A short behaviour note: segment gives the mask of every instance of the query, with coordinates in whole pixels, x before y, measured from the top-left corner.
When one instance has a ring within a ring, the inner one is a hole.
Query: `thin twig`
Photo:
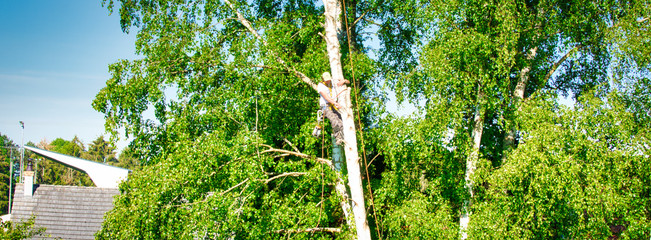
[[[374,160],[381,154],[379,153],[375,155],[371,161],[370,160],[366,167],[367,168],[371,165]]]
[[[219,195],[223,195],[238,187],[247,182],[248,182],[249,178],[248,178],[243,181],[232,187],[220,193]]]
[[[551,67],[550,71],[546,74],[543,80],[543,82],[547,82],[551,77],[553,74],[562,63],[569,58],[570,55],[579,49],[583,47],[583,45],[578,45],[569,51]]]

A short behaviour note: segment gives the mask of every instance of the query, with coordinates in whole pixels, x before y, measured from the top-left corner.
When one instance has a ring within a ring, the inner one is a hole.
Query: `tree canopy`
[[[614,1],[343,1],[340,31],[336,37],[344,76],[350,80],[352,105],[341,112],[352,110],[364,192],[365,208],[373,239],[436,238],[608,238],[643,239],[651,237],[649,154],[649,90],[651,2]],[[333,170],[330,128],[318,139],[309,135],[316,124],[317,94],[314,89],[321,73],[332,70],[332,40],[328,37],[326,2],[268,0],[246,1],[177,1],[111,0],[103,2],[110,12],[118,11],[123,32],[137,31],[136,53],[142,58],[119,61],[109,66],[111,77],[92,103],[94,108],[106,116],[106,128],[115,140],[122,133],[132,138],[128,155],[141,165],[124,184],[97,237],[151,239],[167,238],[306,239],[355,238],[345,204],[354,204],[338,188],[351,172]],[[386,97],[393,94],[418,106],[415,114],[401,118],[385,110]],[[573,103],[567,106],[558,101],[567,96]]]

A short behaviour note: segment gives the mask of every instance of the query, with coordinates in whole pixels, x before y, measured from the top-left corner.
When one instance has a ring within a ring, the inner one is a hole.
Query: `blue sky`
[[[120,59],[135,59],[134,48],[135,34],[125,34],[120,30],[118,13],[109,16],[108,10],[101,6],[101,0],[29,0],[27,1],[1,1],[0,9],[0,133],[20,144],[22,135],[19,121],[25,122],[24,141],[37,143],[44,139],[51,141],[59,137],[70,141],[76,134],[86,145],[100,136],[105,135],[103,115],[92,108],[91,102],[109,77],[108,65]],[[119,146],[125,146],[123,141]]]

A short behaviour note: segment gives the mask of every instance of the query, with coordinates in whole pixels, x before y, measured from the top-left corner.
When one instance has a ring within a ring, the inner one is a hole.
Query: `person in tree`
[[[343,125],[341,116],[338,110],[341,109],[341,105],[337,103],[335,93],[332,88],[332,78],[329,72],[324,72],[322,75],[322,80],[317,86],[317,90],[319,93],[320,97],[319,101],[320,107],[325,117],[329,119],[333,129],[333,134],[336,140],[336,145],[343,145],[344,141],[343,134]],[[349,82],[348,80],[344,79],[338,79],[336,85],[341,86]]]

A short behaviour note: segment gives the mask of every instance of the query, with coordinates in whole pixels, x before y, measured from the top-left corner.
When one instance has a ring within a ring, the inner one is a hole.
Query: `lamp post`
[[[22,182],[23,167],[24,151],[24,123],[23,121],[19,121],[20,124],[22,129],[21,136],[21,154],[20,169],[19,182]]]

